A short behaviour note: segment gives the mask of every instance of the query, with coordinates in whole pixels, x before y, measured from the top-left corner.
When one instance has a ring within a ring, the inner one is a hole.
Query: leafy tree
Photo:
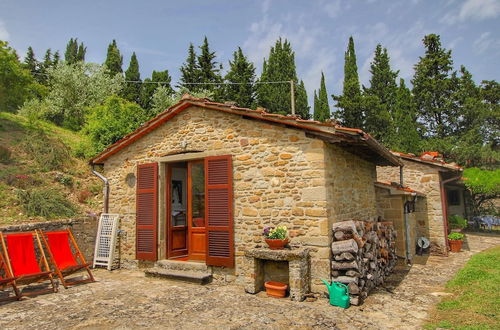
[[[24,67],[29,70],[29,72],[34,76],[32,77],[36,77],[39,72],[39,63],[35,56],[33,48],[29,45],[24,62]]]
[[[268,59],[264,59],[263,68],[259,82],[262,82],[257,87],[257,101],[258,105],[262,106],[272,113],[287,114],[291,114],[290,84],[285,83],[292,80],[298,82],[295,63],[295,55],[288,40],[282,40],[281,38],[276,41],[275,45],[271,48]],[[302,106],[296,106],[296,113],[300,115],[309,115],[308,110]],[[298,93],[301,88],[300,85],[295,90],[295,98],[298,102]],[[283,83],[263,83],[265,82],[285,82]]]
[[[147,110],[151,109],[151,101],[156,89],[161,86],[165,88],[165,92],[168,94],[174,94],[174,91],[171,86],[171,77],[169,74],[168,69],[164,71],[153,71],[151,78],[146,78],[142,86],[140,98],[140,104],[143,108]]]
[[[107,51],[107,56],[104,64],[106,65],[111,76],[112,75],[120,74],[124,71],[122,69],[123,61],[123,56],[121,55],[117,45],[116,40],[112,39],[114,40],[109,44]]]
[[[345,53],[344,76],[343,94],[339,96],[332,95],[333,99],[338,102],[336,105],[339,109],[337,115],[343,125],[356,128],[364,128],[364,120],[365,115],[363,109],[364,107],[357,69],[357,63],[353,38],[350,36],[347,50]]]
[[[128,68],[125,72],[125,76],[126,84],[122,94],[123,98],[127,99],[127,100],[132,102],[139,103],[140,101],[141,81],[138,61],[135,52],[134,52],[131,57],[130,63]]]
[[[386,49],[378,44],[375,50],[374,57],[370,69],[371,76],[369,88],[364,88],[365,98],[365,116],[366,114],[365,128],[370,134],[384,143],[394,139],[390,135],[394,134],[393,126],[398,124],[393,122],[395,120],[394,115],[394,108],[396,100],[397,87],[396,80],[399,71],[392,71],[390,64],[390,59]]]
[[[465,169],[463,173],[464,183],[470,193],[471,197],[473,212],[476,216],[488,210],[489,202],[500,197],[500,169],[492,170],[487,170],[473,167]]]
[[[0,40],[0,111],[14,112],[27,100],[34,96],[34,91],[36,87],[34,83],[33,78],[30,73],[20,62],[15,50],[9,47],[8,43]]]
[[[137,128],[147,120],[144,112],[139,105],[116,96],[111,96],[101,105],[96,105],[90,108],[86,123],[83,131],[90,137],[96,154],[108,146],[116,142],[123,137]]]
[[[83,43],[78,44],[78,40],[76,37],[75,39],[71,38],[69,42],[67,44],[65,54],[65,61],[69,64],[74,64],[80,61],[84,61],[85,60],[86,48]]]
[[[180,89],[174,93],[171,93],[170,89],[164,86],[159,86],[155,91],[151,102],[152,106],[150,112],[148,112],[150,117],[152,117],[164,111],[173,105],[179,102],[184,94],[188,93],[192,96],[198,98],[202,98],[213,99],[213,92],[204,90],[197,92],[193,92],[183,88]]]
[[[234,101],[238,106],[251,108],[255,101],[255,67],[247,58],[243,53],[239,46],[238,50],[233,53],[233,60],[229,61],[230,69],[225,78],[226,81],[234,84],[226,85],[225,90],[225,95],[224,97],[226,101]]]
[[[215,59],[216,57],[215,52],[210,51],[208,41],[206,36],[201,47],[200,45],[200,54],[197,58],[198,67],[199,73],[199,83],[206,83],[206,85],[201,85],[200,88],[209,91],[213,91],[215,99],[220,99],[223,89],[221,85],[222,79],[220,72],[222,70],[222,66],[217,63]]]
[[[452,134],[452,128],[457,117],[456,109],[452,101],[456,86],[456,79],[452,76],[453,70],[453,61],[451,55],[451,51],[442,48],[439,35],[431,34],[424,37],[423,41],[425,48],[425,56],[420,57],[419,61],[415,66],[415,72],[412,84],[420,120],[425,128],[425,136],[435,137],[441,139]]]
[[[483,133],[484,143],[497,153],[497,161],[498,159],[498,152],[500,145],[500,130],[498,129],[500,126],[500,84],[494,80],[486,81],[487,80],[481,82],[479,87],[480,91],[480,97],[484,106],[485,120],[483,124]]]
[[[195,84],[190,83],[196,83],[200,82],[200,74],[199,67],[197,61],[197,56],[194,47],[191,42],[188,51],[188,56],[186,61],[180,69],[181,73],[180,82],[180,87],[185,88],[187,91],[192,92],[202,89],[202,86]]]
[[[63,62],[56,67],[48,69],[48,73],[49,83],[51,87],[47,96],[42,100],[33,100],[25,104],[21,110],[21,113],[29,116],[33,116],[49,120],[58,125],[66,127],[75,130],[79,130],[84,124],[88,108],[93,107],[105,101],[108,97],[117,93],[122,89],[124,83],[122,77],[118,75],[111,77],[106,73],[106,67],[92,63],[77,62],[71,65]]]
[[[307,92],[303,81],[301,79],[300,83],[296,87],[296,99],[295,103],[296,109],[296,115],[303,119],[309,119],[310,117],[310,108],[308,103]]]
[[[331,118],[330,110],[328,102],[328,97],[326,88],[325,79],[323,72],[322,71],[321,76],[320,88],[318,95],[315,100],[314,113],[314,120],[324,122]]]

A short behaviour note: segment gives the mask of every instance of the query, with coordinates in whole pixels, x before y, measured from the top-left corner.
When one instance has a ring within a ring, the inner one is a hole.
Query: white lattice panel
[[[93,267],[100,266],[106,267],[109,270],[111,270],[114,258],[114,253],[116,245],[116,241],[119,218],[119,214],[108,214],[102,213],[99,222],[94,254],[94,258]]]

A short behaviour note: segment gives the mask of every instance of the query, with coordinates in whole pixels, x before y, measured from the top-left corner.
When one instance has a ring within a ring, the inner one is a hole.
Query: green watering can
[[[344,308],[348,308],[350,304],[349,291],[348,286],[342,283],[337,282],[333,282],[330,284],[326,281],[322,279],[323,283],[327,286],[329,292],[330,300],[330,304],[334,306],[338,306]]]

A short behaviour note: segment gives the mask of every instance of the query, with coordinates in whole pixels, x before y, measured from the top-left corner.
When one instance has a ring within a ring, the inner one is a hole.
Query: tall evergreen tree
[[[286,83],[288,81],[298,82],[296,70],[294,53],[288,40],[279,38],[271,49],[268,59],[264,59],[262,73],[259,82],[286,82],[284,83],[265,83],[257,85],[257,97],[258,105],[265,107],[270,113],[291,114],[291,109],[290,84]],[[309,117],[308,106],[307,108],[296,106],[296,112],[298,115]],[[298,92],[302,93],[300,84],[295,90],[296,105],[298,100]]]
[[[415,66],[415,73],[412,81],[414,94],[420,121],[425,124],[425,135],[428,137],[436,137],[440,139],[444,138],[451,133],[451,128],[456,117],[455,107],[452,101],[452,97],[456,87],[456,80],[453,76],[453,63],[451,55],[451,51],[442,48],[439,35],[431,34],[424,37],[423,41],[425,48],[425,56],[420,57],[419,61]]]
[[[225,101],[234,101],[238,105],[242,107],[247,107],[249,108],[253,106],[255,99],[255,67],[247,58],[243,53],[239,46],[238,50],[233,53],[233,60],[229,61],[230,71],[225,75],[225,80],[230,83],[234,83],[225,86],[225,93],[224,97]]]
[[[296,100],[295,105],[296,111],[296,115],[303,119],[309,119],[310,117],[310,107],[308,103],[308,101],[307,92],[303,81],[301,80],[299,84],[296,87]]]
[[[76,56],[76,60],[79,61],[83,62],[85,61],[85,57],[87,48],[88,47],[84,46],[83,41],[78,47],[77,55]]]
[[[319,118],[320,114],[320,107],[319,100],[317,95],[317,91],[315,89],[314,92],[313,109],[313,119],[315,120],[319,120],[316,118]]]
[[[78,44],[77,39],[75,39],[71,38],[69,42],[67,44],[65,54],[65,61],[69,64],[73,64],[77,62],[78,54]]]
[[[141,79],[139,69],[139,64],[135,52],[134,52],[131,57],[128,69],[125,72],[125,77],[126,83],[124,88],[122,92],[124,98],[132,102],[140,103]]]
[[[60,55],[59,51],[56,51],[54,54],[52,64],[53,67],[57,66],[60,60]]]
[[[35,77],[36,77],[40,65],[38,61],[35,56],[34,49],[30,46],[29,45],[27,52],[26,57],[25,57],[23,66]]]
[[[195,92],[202,89],[199,85],[190,83],[196,83],[200,82],[200,74],[199,67],[197,61],[197,56],[194,47],[191,42],[188,51],[188,56],[185,62],[180,69],[181,73],[180,82],[180,87],[181,87],[191,92]]]
[[[376,47],[373,60],[370,67],[371,78],[369,88],[364,88],[365,98],[364,107],[366,114],[365,129],[376,138],[385,143],[391,140],[390,136],[394,131],[391,126],[394,120],[394,108],[396,100],[396,96],[397,88],[396,79],[398,75],[398,71],[392,71],[390,64],[390,59],[386,49],[379,44]]]
[[[314,120],[324,122],[331,117],[329,105],[328,101],[328,97],[326,88],[325,79],[323,72],[321,74],[321,79],[319,92],[317,97],[317,101],[315,99],[315,103],[317,102],[317,107],[315,104],[314,110]]]
[[[47,70],[52,67],[53,67],[53,62],[52,55],[50,47],[45,53],[43,62],[40,64],[39,69],[40,74],[37,80],[41,83],[43,84],[47,84],[48,79],[47,74],[48,76]]]
[[[122,67],[123,63],[123,57],[120,52],[117,45],[116,40],[112,39],[114,40],[108,45],[107,54],[107,56],[104,64],[105,64],[111,76],[112,75],[121,74],[123,71]]]
[[[222,66],[217,63],[215,59],[216,57],[215,53],[210,50],[208,42],[206,35],[205,37],[202,46],[200,46],[200,54],[197,58],[198,67],[199,73],[199,82],[207,84],[205,85],[201,85],[200,88],[214,93],[214,97],[219,100],[222,95],[223,90],[222,85],[217,84],[222,82],[222,78],[219,72],[222,70]]]
[[[345,53],[344,75],[343,94],[339,96],[333,96],[333,100],[338,101],[336,105],[339,109],[338,114],[338,119],[340,119],[343,125],[356,128],[364,128],[364,117],[362,93],[361,92],[357,68],[357,63],[353,38],[350,36],[347,50]]]
[[[156,89],[161,86],[167,89],[168,93],[172,95],[175,93],[171,86],[171,77],[169,74],[168,69],[164,71],[152,71],[152,78],[146,78],[142,85],[140,99],[140,105],[145,109],[150,110],[152,106],[151,101],[152,103],[152,98]]]

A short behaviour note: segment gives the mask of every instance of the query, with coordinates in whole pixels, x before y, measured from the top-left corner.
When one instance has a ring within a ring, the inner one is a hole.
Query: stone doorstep
[[[210,273],[209,267],[203,262],[190,261],[168,260],[160,260],[155,263],[154,267],[167,270],[179,271],[198,272]]]
[[[154,277],[175,280],[193,283],[200,284],[207,284],[211,282],[212,278],[212,274],[205,272],[196,271],[176,270],[172,270],[156,267],[151,268],[147,268],[144,272],[147,277]]]

